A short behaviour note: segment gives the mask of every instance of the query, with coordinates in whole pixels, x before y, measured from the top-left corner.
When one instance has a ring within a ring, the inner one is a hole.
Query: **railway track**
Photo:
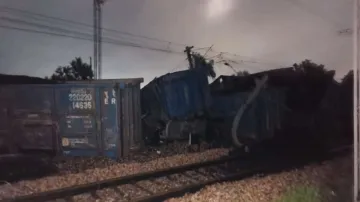
[[[1,200],[0,202],[11,202],[72,201],[134,201],[138,202],[157,201],[163,201],[169,198],[180,196],[189,192],[194,192],[208,185],[220,182],[238,180],[258,174],[267,174],[295,168],[306,164],[330,159],[334,157],[352,151],[349,147],[342,148],[314,155],[303,153],[295,153],[291,155],[288,153],[282,155],[278,153],[269,154],[265,155],[264,153],[249,155],[228,156],[221,159],[166,169],[153,172],[144,173],[113,179],[82,185],[75,186],[61,189],[8,199]]]
[[[139,163],[151,161],[156,159],[169,157],[174,155],[195,153],[186,151],[185,146],[181,145],[170,144],[169,146],[163,145],[160,147],[149,147],[142,151],[135,151],[130,157],[118,159],[116,160],[105,157],[72,157],[58,156],[56,157],[50,154],[44,153],[33,153],[27,154],[27,152],[16,154],[10,154],[0,155],[0,185],[25,180],[32,180],[53,175],[60,175],[63,173],[80,173],[88,169],[103,168],[121,163]],[[173,147],[177,146],[175,150]],[[206,148],[207,150],[212,148]]]
[[[131,156],[122,158],[116,160],[105,157],[79,157],[59,156],[55,156],[49,153],[41,152],[36,153],[34,152],[30,153],[27,151],[17,154],[6,154],[0,155],[0,185],[25,180],[31,180],[53,175],[60,175],[63,173],[80,173],[88,169],[103,168],[121,163],[141,163],[163,158],[170,157],[176,155],[184,155],[198,152],[188,151],[186,147],[188,143],[176,142],[165,145],[161,145],[157,147],[151,147],[149,146],[140,151],[133,152]],[[202,152],[212,149],[217,149],[215,148],[208,147],[203,148]]]

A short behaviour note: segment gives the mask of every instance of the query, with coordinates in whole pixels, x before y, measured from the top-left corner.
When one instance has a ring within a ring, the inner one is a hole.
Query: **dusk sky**
[[[173,71],[186,69],[187,65],[183,51],[186,45],[194,45],[196,50],[204,54],[209,46],[213,46],[206,56],[216,61],[229,60],[234,69],[253,72],[287,66],[305,59],[324,64],[327,69],[335,69],[337,73],[336,78],[340,78],[352,68],[352,34],[339,35],[338,31],[352,27],[352,0],[108,0],[103,7],[103,28],[113,29],[141,37],[103,31],[103,37],[113,39],[117,44],[103,43],[103,78],[124,78],[143,77],[146,84],[154,77]],[[57,66],[67,64],[76,57],[81,57],[88,63],[93,54],[92,27],[71,24],[28,15],[6,8],[8,7],[92,25],[92,0],[0,0],[0,26],[8,26],[48,32],[55,32],[39,27],[30,26],[28,22],[51,26],[88,34],[91,40],[82,40],[65,37],[0,28],[0,73],[28,75],[42,77],[51,75]],[[218,75],[235,73],[232,69],[217,62],[216,70]],[[125,45],[119,45],[119,43],[130,43],[139,45],[143,48],[137,48]],[[148,50],[153,48],[171,51],[165,52]],[[219,52],[228,52],[220,56]]]

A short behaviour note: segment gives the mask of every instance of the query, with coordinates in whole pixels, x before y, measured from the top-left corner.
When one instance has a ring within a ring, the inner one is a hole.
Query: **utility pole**
[[[95,72],[93,68],[92,61],[92,57],[91,56],[89,57],[90,61],[90,66],[93,71],[94,72]]]
[[[98,0],[98,79],[102,79],[102,15],[101,4],[104,2],[100,0]]]
[[[95,79],[98,79],[98,68],[97,61],[98,55],[97,51],[98,47],[98,34],[97,30],[98,24],[97,17],[98,19],[97,4],[98,6],[97,0],[93,0],[93,18],[94,22],[93,26],[94,32],[94,51],[93,55],[94,61],[94,75]]]
[[[360,191],[359,187],[360,181],[360,163],[359,158],[360,154],[359,141],[360,137],[359,136],[359,83],[359,66],[360,62],[359,51],[360,46],[359,45],[360,40],[359,39],[360,34],[359,31],[359,21],[360,13],[359,8],[360,4],[360,0],[353,0],[353,28],[351,29],[349,28],[338,31],[339,35],[353,35],[353,165],[353,180],[354,178],[353,185],[353,202],[360,202]]]
[[[353,197],[353,202],[359,202],[359,170],[360,166],[359,157],[359,119],[359,115],[358,111],[359,107],[359,83],[358,81],[359,63],[359,12],[360,0],[354,0],[353,25],[353,97],[353,134],[354,142],[353,144],[354,170]]]
[[[101,79],[102,67],[102,48],[101,44],[102,32],[101,24],[102,20],[101,9],[102,4],[104,4],[105,0],[93,0],[93,10],[94,30],[94,71],[95,79]]]
[[[189,63],[189,68],[191,69],[195,68],[194,67],[192,60],[191,53],[191,49],[195,47],[193,46],[189,47],[191,46],[186,46],[185,50],[183,51],[187,54],[187,58]]]

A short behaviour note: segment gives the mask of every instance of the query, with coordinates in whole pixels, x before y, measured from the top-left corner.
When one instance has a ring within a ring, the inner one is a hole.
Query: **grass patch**
[[[291,190],[290,190],[283,195],[279,200],[276,200],[276,202],[321,202],[321,198],[320,191],[319,189],[315,187],[303,186],[298,186]]]

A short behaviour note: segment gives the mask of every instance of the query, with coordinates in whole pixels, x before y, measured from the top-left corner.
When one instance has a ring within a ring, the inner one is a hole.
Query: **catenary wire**
[[[15,30],[20,31],[33,33],[50,35],[53,36],[64,37],[82,40],[93,41],[93,39],[91,38],[82,37],[78,36],[63,34],[51,32],[42,31],[26,28],[22,28],[6,25],[1,25],[0,23],[0,28]],[[167,53],[171,53],[182,54],[181,52],[177,52],[169,50],[164,49],[160,49],[156,48],[145,47],[134,45],[129,44],[118,41],[117,42],[113,41],[105,41],[105,40],[102,42],[109,44],[122,46],[126,46],[144,49],[161,52]]]
[[[91,28],[93,27],[93,25],[85,23],[75,21],[46,15],[28,11],[26,10],[18,9],[4,6],[0,6],[0,11],[11,12],[15,12],[24,14],[32,16],[36,16],[57,21],[59,21],[75,25],[78,25]],[[141,35],[134,34],[127,32],[117,30],[113,29],[106,28],[102,28],[102,30],[119,34],[126,35],[139,38],[142,38],[155,41],[169,43],[175,45],[182,46],[186,46],[186,44],[183,44],[155,38],[153,37],[149,37]]]
[[[82,35],[86,37],[71,36],[66,34],[61,34],[50,32],[44,32],[36,30],[33,30],[15,27],[5,26],[1,26],[2,28],[13,29],[20,31],[24,31],[43,34],[48,34],[56,36],[69,37],[76,39],[91,40],[90,38],[86,38],[88,37],[92,37],[91,35],[84,33],[71,30],[64,29],[56,27],[52,27],[45,25],[37,24],[33,22],[29,22],[17,19],[14,19],[3,17],[0,19],[12,22],[29,25],[41,28],[52,30],[56,30],[61,32],[70,33],[77,35]],[[113,39],[109,38],[104,38],[104,42],[109,44],[127,46],[140,48],[157,51],[169,53],[176,53],[180,54],[182,52],[178,52],[166,49],[147,47],[133,43],[129,42],[117,41]],[[16,11],[25,13],[29,15],[34,15],[55,20],[59,20],[65,22],[86,26],[92,26],[86,24],[54,17],[34,13],[23,10],[0,6],[0,9],[8,9]],[[106,30],[137,37],[144,38],[157,41],[166,42],[170,44],[185,45],[185,44],[176,43],[164,40],[159,40],[155,38],[139,36],[140,35],[135,35],[124,32],[121,32],[117,30],[112,30],[108,29]],[[220,53],[214,57],[216,57],[220,55],[227,54],[238,57],[246,57],[240,55],[228,52],[219,52],[212,49],[213,45],[209,47],[199,48],[194,49],[196,50],[209,49],[205,52],[207,53],[210,51],[216,53]],[[258,62],[241,60],[241,63],[249,62],[254,63],[260,63]]]
[[[75,21],[56,17],[51,16],[37,13],[25,10],[4,6],[0,6],[0,11],[10,12],[15,12],[25,14],[29,16],[36,16],[44,19],[58,21],[75,25],[91,28],[93,28],[93,25],[92,25],[85,23]],[[170,44],[184,47],[188,45],[184,44],[160,39],[157,38],[144,36],[118,30],[106,28],[102,28],[102,30],[119,34],[126,35],[134,37],[146,39]],[[239,56],[238,54],[227,52],[223,52],[215,51],[213,48],[209,51],[216,53],[226,53]],[[194,51],[195,50],[207,49],[208,47],[203,48],[199,47],[195,47]],[[244,57],[244,56],[240,56],[242,57]]]

